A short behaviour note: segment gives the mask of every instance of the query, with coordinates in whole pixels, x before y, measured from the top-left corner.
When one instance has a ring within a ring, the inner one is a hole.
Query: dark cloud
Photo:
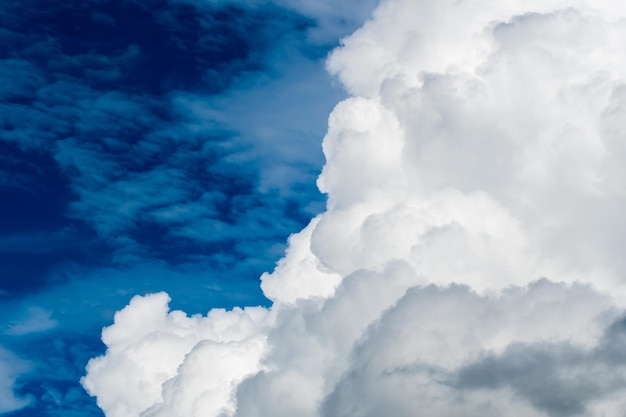
[[[458,387],[465,389],[488,389],[495,390],[507,387],[512,388],[516,393],[530,402],[537,408],[545,411],[551,416],[571,416],[584,414],[586,402],[609,392],[597,378],[584,371],[588,359],[584,353],[566,344],[553,346],[533,346],[517,345],[509,347],[501,356],[486,358],[461,370],[459,374]]]
[[[587,414],[587,406],[591,402],[626,388],[626,379],[623,372],[616,372],[616,369],[626,368],[626,356],[622,353],[626,348],[626,330],[623,318],[609,326],[598,346],[588,349],[566,343],[513,344],[500,354],[491,354],[472,364],[459,369],[454,386],[465,390],[483,389],[495,390],[508,387],[539,409],[554,417],[583,415]]]
[[[573,330],[579,336],[590,329],[578,329],[552,313],[552,317],[543,314],[558,305],[562,311],[583,312],[595,321],[603,319],[594,310],[600,306],[602,298],[583,286],[568,287],[541,279],[523,288],[511,288],[507,293],[494,297],[479,296],[463,286],[444,288],[433,286],[412,288],[376,322],[371,325],[351,354],[351,366],[322,404],[323,416],[375,416],[391,409],[396,416],[414,416],[414,406],[432,403],[431,416],[447,415],[448,410],[463,410],[467,416],[486,416],[508,415],[511,406],[502,401],[509,390],[515,398],[513,408],[529,407],[552,417],[588,415],[590,406],[626,388],[626,356],[621,353],[626,347],[626,327],[623,319],[601,326],[602,335],[594,342],[564,338],[559,333]],[[516,340],[497,349],[488,345],[510,333]],[[546,336],[524,341],[533,330]],[[588,304],[582,307],[579,300],[588,294]],[[562,315],[574,319],[571,313]],[[359,403],[358,398],[369,398]]]

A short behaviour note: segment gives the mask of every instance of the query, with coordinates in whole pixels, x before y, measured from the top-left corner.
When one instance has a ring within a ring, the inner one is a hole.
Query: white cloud
[[[261,308],[236,309],[228,312],[215,308],[205,318],[198,315],[189,317],[180,311],[168,311],[169,296],[163,292],[144,297],[134,297],[126,308],[115,315],[115,324],[103,330],[102,339],[107,346],[107,356],[91,360],[87,366],[88,374],[81,382],[90,394],[98,394],[98,405],[106,411],[109,417],[121,417],[136,415],[151,406],[150,415],[156,416],[173,412],[188,416],[193,407],[189,399],[188,389],[194,394],[210,396],[204,407],[210,407],[217,402],[221,406],[211,409],[215,415],[223,408],[228,409],[232,387],[245,376],[259,369],[259,357],[264,347],[263,338],[258,329],[265,319],[266,311]],[[193,390],[193,381],[202,381],[202,374],[212,371],[214,380],[208,379],[200,392]],[[229,367],[223,370],[221,379],[215,372],[226,364],[241,363],[239,371]],[[167,387],[165,394],[168,401],[165,405],[159,405],[163,384]]]
[[[626,29],[626,7],[610,1],[480,1],[472,2],[384,0],[371,19],[331,55],[328,65],[354,97],[339,104],[331,114],[323,147],[327,162],[317,184],[328,196],[327,210],[291,239],[287,254],[272,274],[263,275],[262,289],[274,303],[270,309],[222,311],[194,319],[167,311],[165,294],[135,299],[102,335],[109,348],[106,355],[91,361],[84,383],[110,417],[152,415],[265,417],[411,416],[427,407],[429,416],[524,416],[624,415],[626,325],[624,321],[626,264],[621,253],[626,235],[624,177],[623,108],[626,61],[621,45]],[[237,336],[225,339],[204,329],[226,319]],[[194,336],[183,342],[180,328]]]

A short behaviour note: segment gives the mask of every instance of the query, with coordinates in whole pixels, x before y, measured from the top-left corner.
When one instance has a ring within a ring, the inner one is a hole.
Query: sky
[[[325,56],[368,17],[375,2],[346,2],[337,8],[330,2],[273,1],[101,0],[84,1],[10,0],[0,2],[0,345],[0,414],[14,416],[103,416],[95,401],[79,383],[89,358],[106,352],[99,333],[135,295],[166,291],[177,299],[171,304],[190,313],[206,314],[211,308],[270,304],[259,289],[259,276],[272,269],[285,250],[289,234],[301,230],[324,206],[324,198],[314,185],[324,161],[321,145],[330,111],[347,93],[325,70]]]
[[[626,406],[626,266],[622,249],[626,244],[625,132],[626,108],[626,6],[612,0],[383,0],[379,2],[231,1],[93,2],[64,6],[24,2],[3,4],[4,86],[2,188],[11,204],[4,206],[2,317],[5,325],[0,341],[0,411],[11,416],[50,415],[125,417],[331,417],[428,416],[624,417]]]

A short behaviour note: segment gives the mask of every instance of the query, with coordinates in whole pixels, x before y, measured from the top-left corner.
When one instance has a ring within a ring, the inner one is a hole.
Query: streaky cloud
[[[30,307],[27,311],[25,317],[18,321],[10,324],[6,327],[4,333],[13,336],[24,335],[46,331],[55,328],[59,323],[51,317],[52,312],[39,307]]]

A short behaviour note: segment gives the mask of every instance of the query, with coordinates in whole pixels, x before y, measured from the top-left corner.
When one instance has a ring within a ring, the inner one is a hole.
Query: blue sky
[[[78,383],[88,359],[104,352],[99,332],[134,295],[166,290],[172,297],[172,307],[203,314],[213,307],[266,304],[257,281],[283,255],[288,235],[301,229],[326,203],[314,184],[324,161],[320,145],[329,112],[345,94],[323,68],[326,54],[365,20],[376,2],[275,1],[117,0],[8,0],[0,3],[0,270],[0,365],[15,394],[0,411],[12,416],[99,416],[103,414]]]

